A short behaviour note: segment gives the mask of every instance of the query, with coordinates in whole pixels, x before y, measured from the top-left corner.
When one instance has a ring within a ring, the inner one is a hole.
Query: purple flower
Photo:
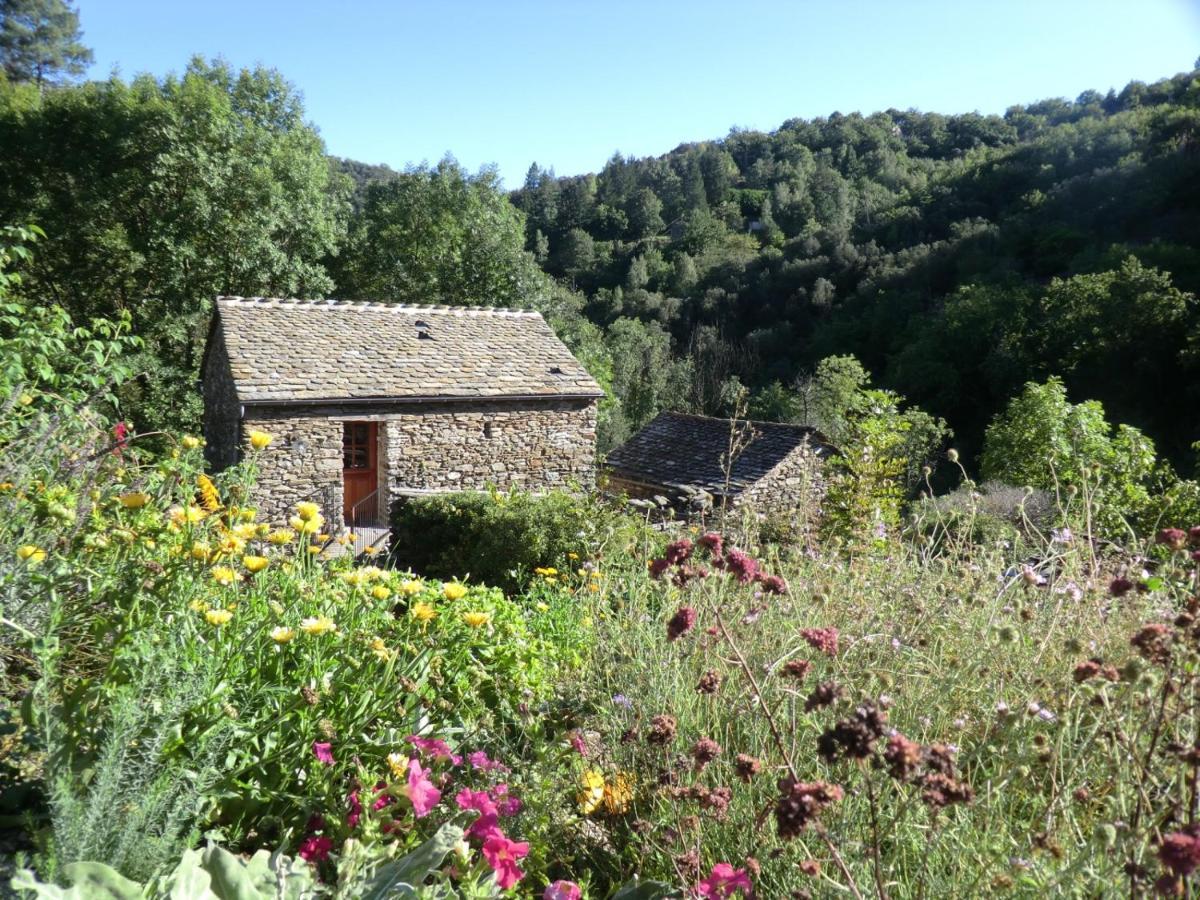
[[[316,759],[323,764],[327,765],[331,765],[335,763],[331,750],[331,743],[314,741],[312,745],[312,751]]]

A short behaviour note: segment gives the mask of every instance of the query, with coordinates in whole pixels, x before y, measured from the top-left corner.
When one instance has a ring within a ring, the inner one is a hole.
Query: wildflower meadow
[[[56,308],[6,299],[0,313],[0,663],[0,816],[4,880],[19,897],[483,897],[598,898],[733,897],[1186,896],[1200,890],[1200,715],[1200,531],[1186,481],[1165,490],[1122,491],[1117,463],[1058,464],[1051,485],[978,486],[949,454],[942,461],[958,488],[933,500],[928,470],[892,521],[871,521],[862,464],[833,470],[847,516],[827,527],[794,529],[743,509],[689,523],[603,497],[505,495],[442,500],[422,515],[442,517],[435,561],[415,572],[400,540],[390,554],[355,556],[317,503],[299,503],[278,521],[262,518],[253,501],[256,464],[277,449],[269,432],[249,434],[244,462],[219,474],[205,469],[201,439],[183,432],[137,433],[120,419],[112,391],[133,375],[138,348],[122,321],[73,324]],[[498,547],[524,533],[541,535],[513,552],[506,572]],[[1028,392],[1028,402],[1065,403],[1052,386]],[[884,503],[904,494],[897,457]],[[478,552],[489,521],[489,555]]]

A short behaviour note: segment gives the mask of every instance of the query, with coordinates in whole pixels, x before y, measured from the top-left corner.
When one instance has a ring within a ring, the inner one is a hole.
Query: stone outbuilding
[[[694,513],[713,508],[734,509],[745,506],[762,513],[784,513],[819,502],[824,490],[823,460],[836,451],[820,432],[808,426],[717,418],[664,411],[607,457],[603,469],[606,491],[641,501],[663,497],[679,512]]]
[[[370,302],[219,297],[216,306],[202,368],[207,454],[215,470],[239,461],[251,430],[262,430],[275,438],[269,450],[258,457],[258,507],[275,520],[302,499],[319,501],[330,525],[382,525],[397,498],[458,490],[592,488],[594,477],[597,403],[603,392],[536,311],[513,309],[405,305]]]

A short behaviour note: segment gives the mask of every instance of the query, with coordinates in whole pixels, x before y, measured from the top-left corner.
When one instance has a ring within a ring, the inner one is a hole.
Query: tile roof
[[[671,412],[663,412],[607,457],[605,465],[614,474],[647,484],[668,487],[688,486],[719,496],[725,494],[725,475],[721,458],[729,450],[730,420]],[[811,427],[778,423],[738,420],[737,427],[748,430],[753,437],[733,463],[728,496],[731,500],[766,475],[790,453],[805,442],[810,442],[821,456],[833,451],[824,436]]]
[[[239,400],[244,403],[337,401],[346,399],[497,398],[520,396],[601,396],[601,389],[536,311],[470,307],[400,305],[378,302],[218,297],[214,327],[222,331]]]

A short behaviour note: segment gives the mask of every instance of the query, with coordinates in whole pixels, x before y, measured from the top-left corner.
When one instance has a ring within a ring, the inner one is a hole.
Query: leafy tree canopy
[[[40,86],[83,75],[93,59],[92,51],[83,45],[78,13],[67,0],[0,0],[0,64],[9,80],[16,82],[33,82]]]

